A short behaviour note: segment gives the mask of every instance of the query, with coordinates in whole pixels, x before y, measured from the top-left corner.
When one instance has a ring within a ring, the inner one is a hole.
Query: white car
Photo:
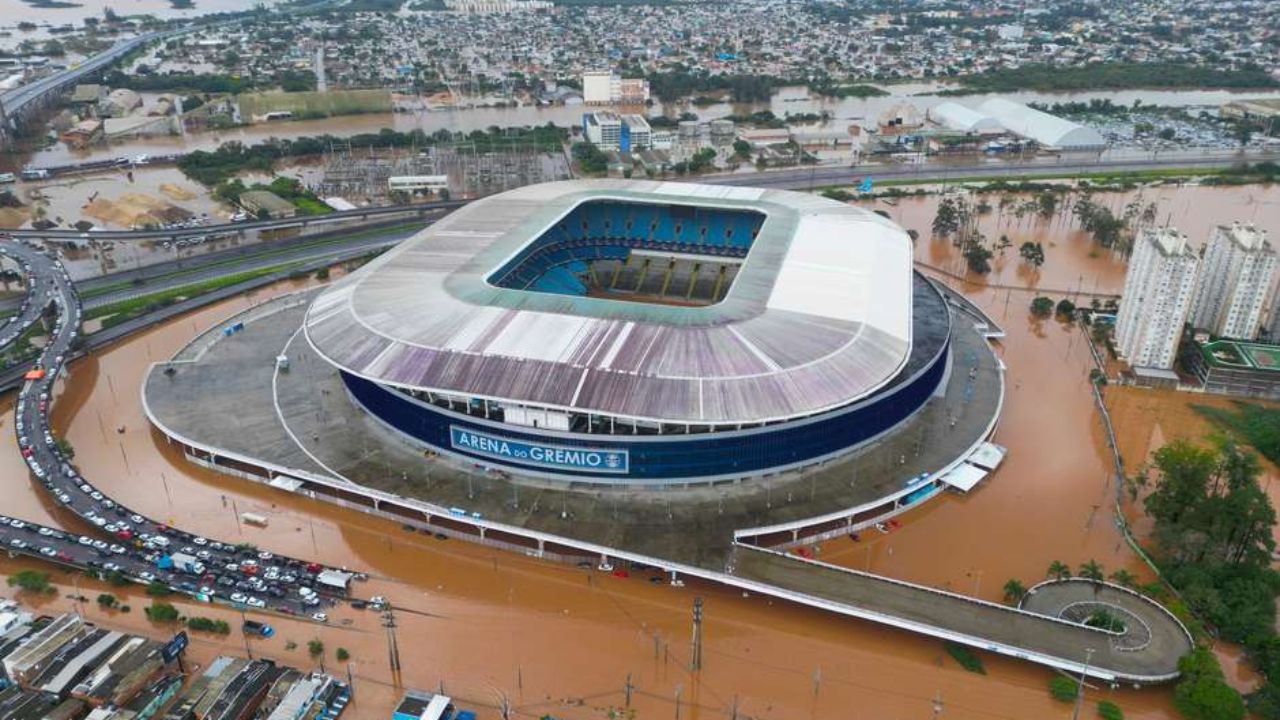
[[[249,597],[245,603],[251,607],[259,608],[263,608],[267,605],[263,600],[257,597]]]
[[[245,603],[248,599],[246,595],[238,592],[231,594],[230,599],[232,602],[239,603]]]
[[[324,623],[328,621],[327,614],[321,612],[317,612],[312,614],[312,619],[318,622]]]
[[[152,582],[156,580],[156,576],[152,573],[145,571],[139,573],[139,578],[147,582]]]

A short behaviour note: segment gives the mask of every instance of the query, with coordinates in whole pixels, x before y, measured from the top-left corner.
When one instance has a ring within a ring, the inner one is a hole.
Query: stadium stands
[[[746,256],[765,218],[762,214],[748,211],[678,205],[664,205],[606,200],[594,200],[578,205],[489,278],[498,287],[570,295],[606,294],[616,292],[693,302],[714,302],[724,298],[740,260]],[[632,259],[632,250],[645,251],[645,259]],[[725,263],[707,262],[706,257],[725,257]],[[682,256],[701,256],[698,260]]]

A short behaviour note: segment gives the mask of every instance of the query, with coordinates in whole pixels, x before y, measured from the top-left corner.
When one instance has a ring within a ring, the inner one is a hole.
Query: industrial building
[[[1119,354],[1132,365],[1136,374],[1173,380],[1171,371],[1190,308],[1199,262],[1198,256],[1184,235],[1171,228],[1145,229],[1136,240],[1126,277],[1116,328],[1117,347]]]
[[[291,203],[268,190],[250,190],[242,193],[239,197],[239,203],[246,211],[259,216],[265,213],[269,218],[286,218],[296,216],[297,208]]]
[[[1010,132],[1033,141],[1045,148],[1064,150],[1097,150],[1106,147],[1106,141],[1100,133],[1089,127],[1031,108],[1026,105],[1001,98],[991,98],[982,103],[977,110],[978,114],[994,120]]]
[[[1213,229],[1202,260],[1191,309],[1190,321],[1194,329],[1206,331],[1214,336],[1233,339],[1254,340],[1258,335],[1266,302],[1270,298],[1277,256],[1268,240],[1266,232],[1252,225],[1236,222],[1229,226],[1218,226]]]
[[[745,478],[813,465],[889,432],[925,405],[947,372],[950,334],[947,307],[935,288],[911,269],[911,243],[904,230],[870,211],[797,193],[638,181],[603,184],[577,181],[529,187],[477,201],[430,227],[316,297],[303,326],[312,348],[339,370],[352,399],[391,429],[438,452],[538,477],[586,483],[659,485]],[[451,239],[461,235],[476,239],[462,247]]]
[[[928,119],[932,122],[940,126],[965,133],[998,135],[1004,132],[1004,127],[994,118],[968,107],[952,101],[947,101],[930,108],[927,113]]]
[[[1203,390],[1210,393],[1270,400],[1280,400],[1280,346],[1227,340],[1209,342],[1189,341],[1184,344],[1181,358],[1183,366],[1200,380]]]

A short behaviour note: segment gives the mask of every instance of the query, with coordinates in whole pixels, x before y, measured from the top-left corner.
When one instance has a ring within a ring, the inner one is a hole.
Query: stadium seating
[[[763,221],[761,214],[716,208],[659,205],[597,200],[581,204],[491,276],[491,282],[502,287],[572,295],[585,295],[589,290],[580,278],[591,274],[591,263],[599,261],[626,261],[632,249],[642,249],[679,255],[683,253],[745,258]]]

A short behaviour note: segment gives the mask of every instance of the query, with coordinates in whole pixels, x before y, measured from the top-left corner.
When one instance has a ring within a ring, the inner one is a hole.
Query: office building
[[[1180,337],[1189,312],[1199,260],[1184,235],[1174,229],[1147,229],[1137,238],[1125,282],[1116,329],[1117,350],[1136,369],[1169,370],[1173,365]]]
[[[622,78],[610,71],[588,71],[582,75],[582,90],[584,102],[588,104],[622,104],[627,105],[644,104],[649,100],[650,94],[649,84],[647,80],[636,78]]]
[[[646,119],[642,116],[635,114],[620,115],[610,112],[584,113],[583,120],[584,134],[589,142],[604,150],[627,152],[646,150],[652,148],[652,131]]]
[[[1236,222],[1229,226],[1218,226],[1213,229],[1201,266],[1190,317],[1194,329],[1207,331],[1214,336],[1236,339],[1252,340],[1257,336],[1270,292],[1276,264],[1276,254],[1268,241],[1266,232],[1251,225]]]

